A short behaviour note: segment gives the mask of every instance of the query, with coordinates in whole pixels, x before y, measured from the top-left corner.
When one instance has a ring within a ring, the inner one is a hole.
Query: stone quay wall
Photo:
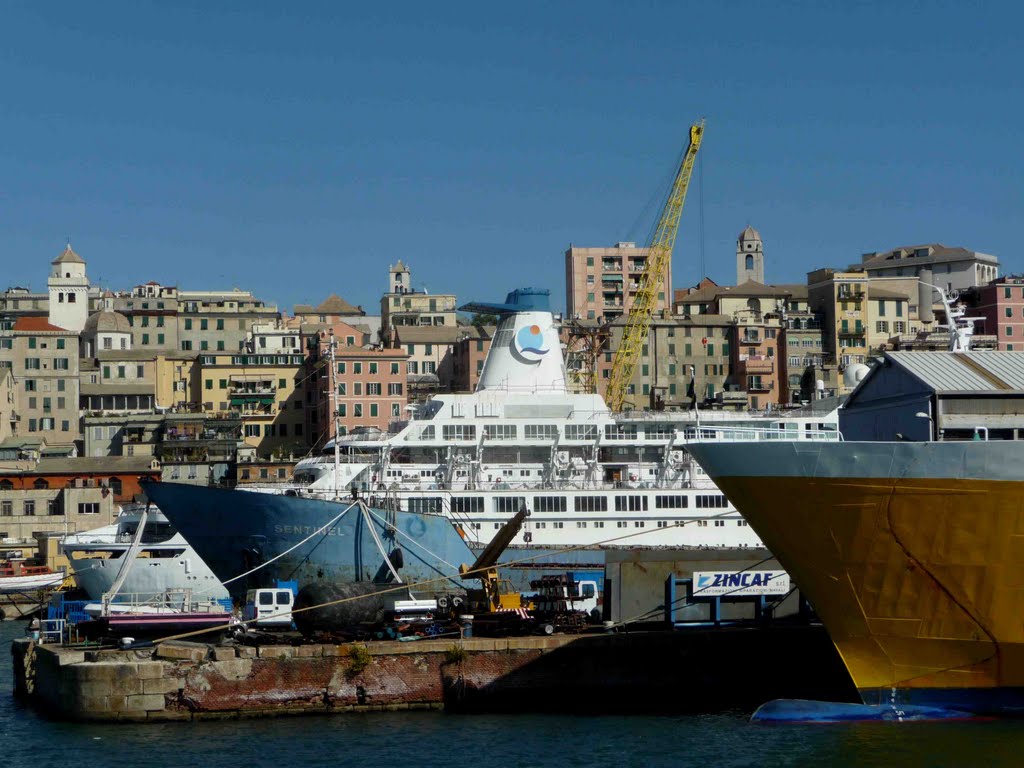
[[[725,630],[489,639],[394,641],[339,645],[209,646],[201,643],[169,642],[144,650],[77,650],[19,640],[12,645],[17,693],[46,716],[77,721],[155,721],[443,708],[464,711],[696,712],[756,706],[772,698],[852,698],[855,694],[836,652],[821,628]]]

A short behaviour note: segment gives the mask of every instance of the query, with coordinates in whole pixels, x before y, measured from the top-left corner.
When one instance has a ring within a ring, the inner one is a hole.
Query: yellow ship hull
[[[1024,482],[1005,476],[1015,474],[1005,456],[977,461],[979,455],[958,453],[953,461],[940,450],[917,454],[904,448],[873,448],[884,444],[836,444],[791,450],[782,444],[740,447],[693,446],[694,455],[779,560],[820,616],[866,703],[894,700],[961,705],[975,711],[1024,710]],[[1016,471],[1024,473],[1024,454]],[[999,448],[989,443],[988,457]],[[846,463],[850,476],[841,476]]]

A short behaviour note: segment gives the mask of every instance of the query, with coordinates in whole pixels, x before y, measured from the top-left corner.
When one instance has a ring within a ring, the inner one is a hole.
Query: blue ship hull
[[[423,588],[424,593],[463,591],[466,585],[456,574],[459,564],[472,564],[476,557],[447,519],[436,515],[374,509],[367,516],[349,499],[334,501],[161,482],[145,484],[145,492],[224,583],[297,547],[249,576],[226,584],[231,595],[240,596],[248,589],[271,586],[278,580],[298,581],[299,588],[316,583],[398,584],[388,565],[389,558],[404,584],[433,580]],[[295,546],[341,514],[340,518],[326,530]]]

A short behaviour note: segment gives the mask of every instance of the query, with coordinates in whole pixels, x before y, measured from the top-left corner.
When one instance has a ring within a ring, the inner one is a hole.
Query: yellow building
[[[868,295],[868,278],[864,272],[844,272],[831,269],[820,269],[808,274],[808,293],[810,309],[822,317],[822,340],[825,365],[843,369],[851,365],[865,363],[869,352],[867,336],[872,320]],[[842,392],[848,392],[850,388],[842,388]]]
[[[242,435],[245,444],[255,449],[258,456],[267,457],[277,453],[304,452],[308,446],[306,368],[305,357],[300,354],[251,355],[246,354],[200,355],[196,363],[198,370],[196,378],[200,388],[197,394],[205,413],[235,413],[242,418]]]
[[[186,408],[188,404],[202,402],[201,386],[197,376],[199,369],[196,356],[158,354],[155,359],[154,368],[154,387],[157,407],[172,409]]]

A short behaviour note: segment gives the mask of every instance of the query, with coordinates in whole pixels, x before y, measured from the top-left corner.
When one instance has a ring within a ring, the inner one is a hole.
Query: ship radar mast
[[[974,323],[984,318],[978,317],[966,317],[966,309],[963,303],[958,301],[960,293],[954,289],[944,289],[927,282],[921,281],[925,285],[931,288],[938,293],[945,309],[947,320],[947,325],[938,327],[947,327],[950,332],[949,352],[969,352],[974,329]]]

